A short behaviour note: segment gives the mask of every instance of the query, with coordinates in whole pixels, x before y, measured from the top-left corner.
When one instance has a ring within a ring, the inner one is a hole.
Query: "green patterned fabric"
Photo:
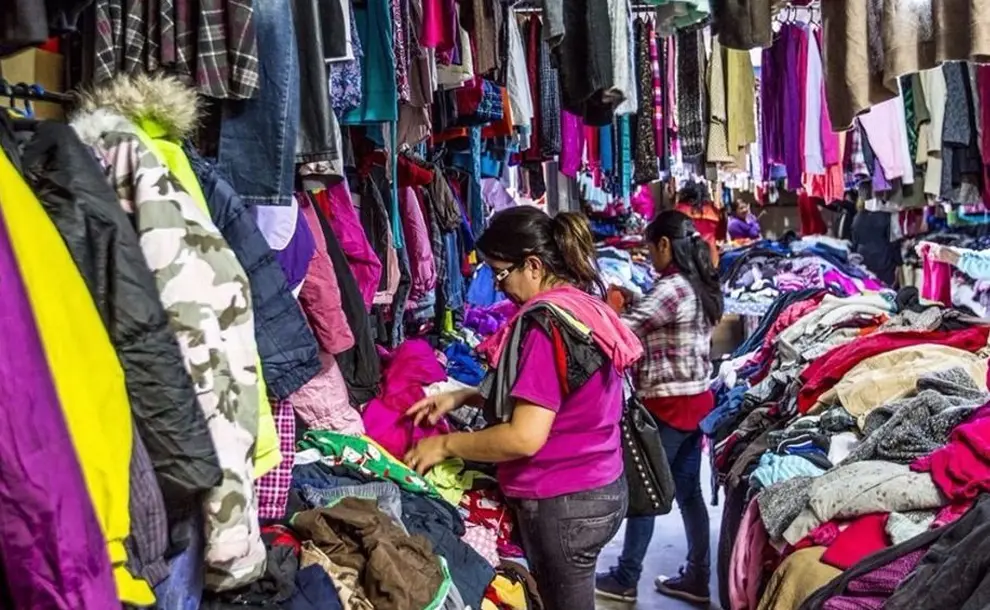
[[[312,430],[307,432],[297,445],[300,450],[315,449],[324,456],[324,462],[332,466],[343,466],[354,470],[364,475],[396,483],[402,489],[415,493],[431,495],[438,498],[443,498],[430,483],[368,438],[350,436],[334,432],[321,430]]]

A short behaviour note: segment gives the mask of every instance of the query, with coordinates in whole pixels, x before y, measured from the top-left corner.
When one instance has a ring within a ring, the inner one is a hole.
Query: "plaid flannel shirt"
[[[201,94],[215,98],[242,99],[254,97],[260,88],[257,42],[252,0],[102,0],[96,0],[96,33],[94,82],[103,82],[119,74],[154,73],[161,69],[196,87]]]
[[[653,289],[622,316],[623,321],[642,340],[644,347],[644,358],[638,363],[636,371],[636,391],[641,398],[696,395],[708,389],[711,370],[710,356],[711,326],[704,317],[700,301],[689,282],[679,272],[661,278]]]

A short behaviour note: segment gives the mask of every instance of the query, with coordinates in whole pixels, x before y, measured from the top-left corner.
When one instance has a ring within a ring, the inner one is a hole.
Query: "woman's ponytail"
[[[724,312],[724,300],[718,275],[712,260],[711,247],[709,243],[703,239],[699,233],[695,233],[690,237],[691,243],[690,249],[694,268],[697,272],[697,279],[689,277],[701,302],[703,311],[708,322],[714,326],[720,321]]]
[[[692,286],[700,302],[702,311],[707,321],[714,326],[720,321],[724,310],[724,300],[717,272],[712,262],[711,247],[697,231],[691,219],[683,213],[675,211],[663,211],[646,228],[646,239],[651,243],[656,244],[663,238],[667,238],[671,244],[673,264]]]
[[[528,257],[536,257],[544,264],[550,280],[567,282],[585,291],[592,292],[597,289],[604,295],[604,289],[596,264],[596,252],[590,226],[586,217],[579,213],[560,213],[553,218],[534,206],[517,206],[496,213],[491,219],[488,227],[476,242],[476,247],[488,258],[521,265]]]
[[[560,212],[552,220],[553,239],[560,254],[564,268],[556,272],[587,292],[597,288],[604,294],[604,289],[596,263],[596,251],[588,220],[583,214],[571,212]]]

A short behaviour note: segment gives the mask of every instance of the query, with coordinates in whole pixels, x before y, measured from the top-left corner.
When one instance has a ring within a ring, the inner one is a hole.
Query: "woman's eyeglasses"
[[[499,271],[495,274],[494,279],[496,284],[500,284],[506,280],[510,274],[517,270],[523,266],[522,264],[515,264],[511,266],[506,268]]]

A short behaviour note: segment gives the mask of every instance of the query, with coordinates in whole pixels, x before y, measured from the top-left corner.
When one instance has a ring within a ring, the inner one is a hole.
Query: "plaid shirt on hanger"
[[[218,98],[243,99],[254,97],[259,89],[259,74],[257,42],[254,26],[252,0],[200,0],[200,15],[196,53],[196,83],[201,94]]]
[[[117,74],[152,73],[163,70],[196,87],[205,96],[227,99],[244,99],[254,97],[260,86],[260,81],[252,0],[171,0],[122,0],[96,0],[96,33],[94,82],[99,83],[114,78]]]

